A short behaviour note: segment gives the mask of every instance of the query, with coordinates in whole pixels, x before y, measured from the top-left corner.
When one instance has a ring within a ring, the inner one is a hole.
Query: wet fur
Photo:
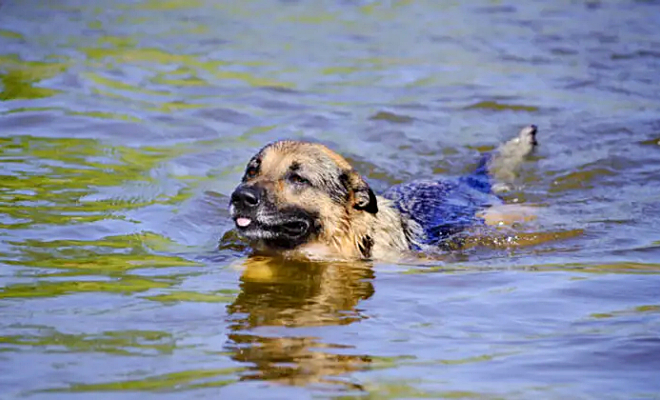
[[[295,141],[279,141],[266,146],[249,161],[242,185],[263,187],[269,206],[260,207],[253,218],[263,221],[269,221],[286,212],[300,212],[315,220],[305,241],[284,247],[274,246],[265,240],[253,239],[251,244],[258,252],[326,259],[397,259],[411,250],[424,248],[425,229],[415,217],[401,208],[401,200],[396,204],[391,200],[381,196],[376,196],[362,176],[342,157],[321,144]],[[533,134],[525,136],[524,131],[515,139],[501,146],[502,151],[497,153],[482,167],[489,176],[509,175],[535,144],[535,127]],[[415,205],[417,200],[413,197],[405,203]],[[231,211],[234,218],[238,212],[232,204]],[[514,140],[526,143],[515,145]],[[307,182],[296,183],[301,179]]]

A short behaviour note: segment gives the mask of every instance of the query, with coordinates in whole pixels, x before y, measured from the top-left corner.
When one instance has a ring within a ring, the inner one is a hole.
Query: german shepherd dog
[[[532,124],[522,129],[519,134],[490,153],[484,155],[476,169],[470,174],[456,178],[446,178],[435,180],[418,180],[394,186],[380,196],[374,193],[367,182],[344,158],[321,144],[296,141],[279,141],[266,145],[249,161],[241,183],[231,195],[230,212],[240,236],[248,241],[251,247],[259,253],[318,259],[348,260],[353,259],[399,259],[405,254],[436,251],[452,243],[475,226],[501,223],[515,217],[499,211],[497,206],[504,203],[497,194],[506,182],[510,181],[523,161],[535,149],[537,128]]]

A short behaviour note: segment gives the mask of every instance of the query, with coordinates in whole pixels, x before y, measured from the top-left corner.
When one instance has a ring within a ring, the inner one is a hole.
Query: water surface
[[[660,91],[660,3],[653,1],[538,1],[515,4],[498,1],[181,1],[8,1],[0,7],[0,398],[56,399],[138,399],[367,397],[380,398],[655,398],[660,396]],[[479,151],[491,149],[528,123],[538,124],[540,147],[506,200],[536,205],[542,210],[539,220],[510,242],[484,243],[420,265],[372,263],[346,264],[300,264],[266,259],[242,270],[246,250],[232,238],[226,203],[250,156],[265,143],[282,137],[322,141],[348,157],[378,190],[412,178],[459,174],[474,167]]]

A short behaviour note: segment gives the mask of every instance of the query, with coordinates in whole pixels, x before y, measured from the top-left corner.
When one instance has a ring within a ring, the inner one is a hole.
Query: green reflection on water
[[[100,94],[114,98],[125,98],[131,101],[137,101],[133,96],[120,94],[124,91],[143,94],[166,96],[173,94],[172,85],[200,85],[207,84],[205,80],[201,78],[202,74],[211,77],[213,82],[222,81],[237,81],[253,86],[262,87],[295,88],[295,83],[273,79],[248,72],[227,69],[227,67],[237,65],[248,67],[260,66],[266,63],[261,61],[238,61],[208,60],[198,55],[170,53],[157,48],[138,47],[134,41],[123,38],[104,37],[99,40],[99,47],[88,47],[80,48],[92,65],[105,66],[118,65],[138,65],[157,74],[149,80],[153,83],[167,84],[169,89],[150,89],[142,85],[138,86],[115,79],[111,79],[94,72],[87,73],[86,77],[96,84],[95,91]],[[178,103],[164,100],[151,109],[163,111],[162,107],[175,108]],[[175,68],[171,71],[163,72],[163,66],[171,66]],[[197,104],[186,104],[187,107],[201,107]]]
[[[45,392],[84,392],[107,391],[181,391],[201,388],[220,387],[236,382],[235,376],[243,368],[222,368],[220,369],[197,369],[152,376],[142,379],[127,380],[93,384],[74,384],[67,388],[46,390]]]
[[[615,262],[602,264],[590,263],[564,263],[558,264],[552,263],[532,265],[527,265],[520,267],[522,270],[543,271],[574,271],[597,274],[660,274],[660,264],[652,263],[646,263]],[[408,274],[437,273],[446,273],[458,270],[463,271],[495,270],[498,266],[492,265],[485,267],[479,267],[467,264],[460,264],[456,265],[447,265],[423,267],[414,267],[404,272]],[[510,270],[512,266],[503,263],[502,268]]]
[[[99,292],[127,294],[144,291],[157,288],[166,288],[172,285],[172,283],[160,282],[150,279],[133,276],[125,276],[118,279],[103,281],[98,280],[70,281],[38,281],[34,283],[26,284],[15,284],[6,286],[0,290],[0,299],[13,298],[23,298],[52,297],[66,294],[92,292]]]
[[[35,85],[44,79],[48,79],[60,74],[66,70],[68,66],[66,63],[60,62],[25,61],[19,59],[16,55],[0,55],[0,101],[19,99],[34,99],[52,96],[60,91]]]
[[[70,352],[74,353],[85,352],[99,352],[118,355],[142,355],[171,354],[177,346],[172,335],[166,332],[140,330],[110,331],[99,334],[68,334],[62,333],[52,328],[42,327],[36,327],[36,333],[28,333],[20,335],[0,336],[0,351],[14,350],[26,347],[47,347],[49,352]],[[22,327],[28,329],[31,327]]]
[[[31,112],[42,112],[53,111],[61,113],[65,115],[88,117],[96,119],[103,119],[119,121],[134,122],[141,122],[142,120],[136,116],[114,112],[96,111],[78,111],[60,107],[17,107],[5,112],[6,115]]]
[[[184,301],[185,302],[197,302],[220,303],[229,303],[235,299],[234,291],[223,290],[211,293],[203,293],[187,291],[175,291],[165,294],[144,297],[147,298],[145,299],[167,303]]]
[[[413,380],[391,380],[387,382],[380,382],[367,384],[364,388],[365,393],[359,398],[374,399],[391,399],[414,398],[451,399],[500,399],[500,397],[491,396],[469,391],[450,391],[428,390],[420,389],[419,386],[424,384],[424,380],[419,379]],[[343,396],[338,396],[337,399],[348,399],[355,397]]]
[[[0,298],[25,298],[48,297],[87,292],[99,292],[125,294],[143,292],[152,289],[167,289],[179,282],[180,277],[170,272],[156,276],[144,277],[127,274],[130,270],[148,268],[192,267],[200,264],[178,256],[152,253],[147,248],[141,235],[118,235],[94,241],[66,240],[56,240],[47,242],[34,240],[14,241],[10,242],[18,252],[12,259],[3,260],[5,264],[29,267],[39,270],[44,268],[59,270],[63,272],[29,274],[30,277],[41,279],[33,283],[10,284],[0,290]],[[149,233],[148,238],[156,235]],[[52,280],[66,278],[67,280]]]
[[[13,175],[4,175],[0,189],[0,212],[22,222],[15,227],[22,228],[29,224],[49,224],[62,225],[72,223],[91,222],[112,218],[123,218],[113,212],[129,210],[153,204],[175,204],[188,198],[191,194],[184,190],[173,196],[154,196],[150,198],[139,192],[135,193],[118,190],[116,195],[91,201],[85,197],[98,194],[98,187],[119,187],[126,183],[158,186],[159,180],[148,175],[150,171],[162,163],[185,151],[180,148],[164,147],[160,148],[146,147],[138,149],[124,146],[107,146],[96,140],[69,138],[43,138],[22,136],[18,137],[0,138],[0,156],[7,167],[12,169]]]
[[[160,85],[177,86],[204,86],[209,84],[206,81],[199,77],[198,73],[194,68],[187,66],[180,66],[176,70],[165,73],[161,72],[156,75],[152,80],[152,82]]]
[[[60,269],[64,268],[107,273],[149,267],[149,268],[183,266],[195,266],[199,264],[177,257],[164,255],[150,254],[140,250],[140,244],[130,248],[130,241],[124,249],[133,250],[133,254],[112,253],[108,254],[101,254],[102,248],[97,247],[96,242],[91,242],[87,245],[95,248],[84,248],[76,247],[60,248],[53,250],[42,250],[37,247],[26,244],[22,252],[21,260],[17,261],[9,260],[5,263],[36,267]]]
[[[6,264],[13,264],[45,268],[68,269],[96,273],[113,274],[139,268],[180,267],[197,266],[199,264],[177,256],[153,254],[149,250],[158,250],[144,244],[158,243],[153,237],[162,238],[158,242],[169,243],[166,239],[152,233],[109,236],[102,239],[90,241],[76,240],[63,240],[43,241],[35,240],[9,241],[8,243],[20,249],[21,253],[20,260],[6,260]]]
[[[0,36],[12,39],[24,39],[24,36],[19,33],[4,29],[0,29]]]
[[[70,138],[46,138],[20,136],[0,138],[0,157],[5,171],[0,188],[0,212],[4,219],[2,227],[14,233],[4,241],[9,247],[0,256],[4,264],[34,269],[19,273],[38,279],[35,283],[11,284],[0,290],[0,298],[26,298],[47,297],[86,292],[133,293],[156,289],[168,288],[178,281],[170,271],[166,277],[141,277],[128,274],[131,270],[144,269],[199,266],[199,264],[179,256],[168,254],[173,241],[156,233],[144,232],[77,240],[65,239],[41,240],[21,238],[23,229],[46,229],[50,226],[80,225],[111,220],[124,220],[127,211],[154,205],[176,205],[193,195],[190,187],[194,182],[173,193],[166,194],[159,190],[163,179],[152,176],[153,169],[188,150],[181,147],[153,147],[133,148],[126,146],[109,146],[97,140]],[[58,271],[45,273],[45,269]]]
[[[203,4],[201,0],[145,0],[135,5],[127,6],[133,10],[138,9],[147,10],[170,10],[187,9],[191,8],[198,7]]]
[[[631,309],[622,310],[614,311],[606,313],[594,313],[590,315],[591,318],[598,319],[612,318],[630,316],[639,314],[656,313],[660,313],[660,305],[646,305],[642,306],[638,306]]]
[[[539,111],[539,107],[524,105],[514,104],[510,104],[502,103],[494,101],[482,101],[466,107],[466,109],[483,109],[497,111],[508,111],[506,110],[515,111],[521,111],[534,112]]]

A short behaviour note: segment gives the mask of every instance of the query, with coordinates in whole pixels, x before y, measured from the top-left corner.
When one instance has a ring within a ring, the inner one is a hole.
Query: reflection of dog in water
[[[536,145],[536,127],[532,125],[522,129],[518,136],[502,145],[493,152],[485,155],[474,172],[456,179],[421,180],[394,186],[380,196],[376,196],[362,176],[342,157],[321,144],[292,141],[280,141],[265,146],[249,162],[242,182],[232,194],[230,210],[240,236],[248,240],[253,248],[258,252],[331,259],[395,259],[410,251],[430,252],[436,249],[448,246],[469,229],[478,225],[497,224],[521,218],[520,212],[507,210],[495,193],[508,181]]]
[[[357,308],[359,302],[372,296],[374,292],[372,281],[374,273],[370,265],[361,261],[349,263],[304,262],[276,257],[251,257],[245,261],[240,293],[229,307],[229,343],[225,346],[234,360],[247,364],[242,380],[265,380],[303,386],[312,383],[320,383],[349,386],[356,385],[331,377],[368,368],[372,361],[371,356],[360,354],[330,334],[323,338],[318,337],[322,330],[313,333],[309,330],[297,331],[296,327],[315,327],[351,324],[367,317]],[[260,327],[272,327],[261,331],[255,329]],[[286,332],[276,327],[287,327]]]

